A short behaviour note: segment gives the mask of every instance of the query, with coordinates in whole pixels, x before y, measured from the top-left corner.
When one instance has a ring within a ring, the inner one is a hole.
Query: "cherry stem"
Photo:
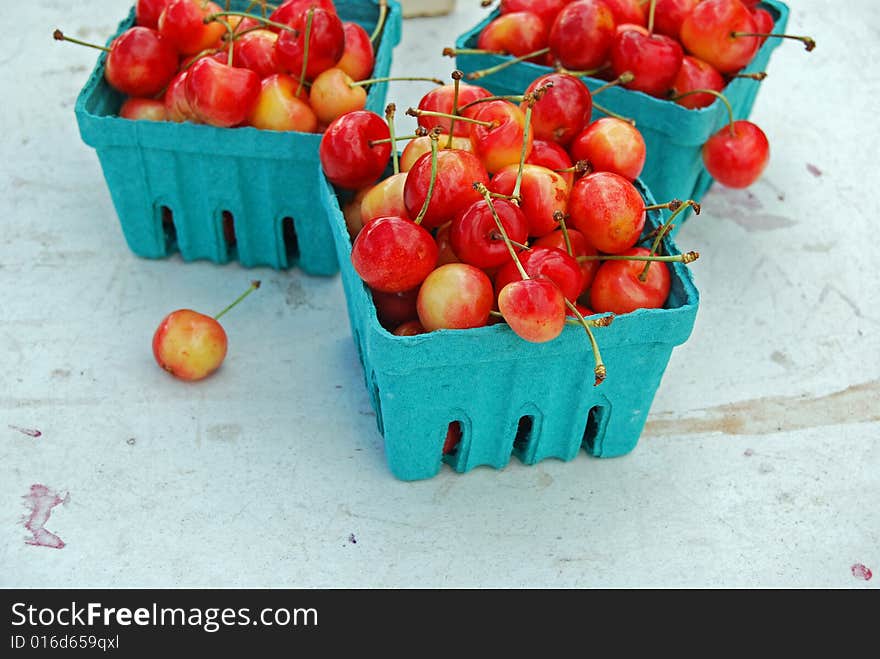
[[[526,251],[531,251],[532,249],[529,245],[516,241],[512,239],[508,238],[512,245]],[[496,231],[489,233],[489,239],[494,241],[503,240],[503,236]]]
[[[415,117],[425,116],[459,120],[483,126],[489,128],[495,127],[495,122],[483,121],[463,116],[458,116],[446,113],[423,110],[411,107],[407,111],[407,115]]]
[[[525,114],[525,120],[523,134],[523,141],[521,149],[519,165],[515,185],[512,194],[514,198],[519,199],[521,195],[521,189],[525,163],[529,141],[531,126],[531,119],[534,105],[537,99],[532,94],[527,95],[528,103]]]
[[[385,25],[388,12],[388,7],[387,0],[379,0],[379,16],[377,24],[373,32],[370,37],[370,42],[375,42],[381,34]]]
[[[732,106],[724,94],[712,89],[695,89],[676,96],[671,97],[670,100],[675,101],[694,94],[703,93],[712,95],[723,101],[728,111],[730,131],[731,135],[735,135],[735,131],[734,124],[735,120]]]
[[[617,79],[602,85],[592,92],[592,97],[610,88],[620,85],[624,85],[634,80],[635,76],[631,72],[627,71],[620,75]]]
[[[654,262],[681,262],[687,264],[694,262],[700,257],[699,253],[695,251],[691,251],[683,254],[668,256],[663,256],[635,255],[631,256],[623,255],[587,255],[576,257],[577,262],[596,261],[612,261],[610,260],[625,261]]]
[[[654,28],[655,15],[656,5],[656,0],[650,0],[649,16],[648,21],[648,26],[649,36],[653,36]]]
[[[361,86],[365,86],[376,83],[399,81],[417,81],[432,82],[438,85],[444,85],[443,81],[437,78],[431,77],[381,77],[370,79],[351,82],[347,85],[351,88]]]
[[[607,64],[597,68],[588,70],[571,70],[561,66],[557,66],[555,70],[560,73],[564,73],[576,77],[588,77],[593,76],[611,67]]]
[[[490,192],[491,196],[496,199],[503,199],[511,201],[515,201],[520,202],[522,197],[517,197],[510,195],[494,192]]]
[[[79,45],[101,50],[110,53],[110,48],[72,38],[67,36],[59,29],[55,29],[53,33],[53,38],[56,40],[70,42]]]
[[[455,122],[461,110],[458,106],[458,102],[460,89],[460,82],[464,74],[460,70],[456,70],[452,72],[451,76],[454,82],[454,91],[452,109],[453,118],[450,121],[450,125],[446,148],[451,150],[453,142]]]
[[[424,134],[411,134],[413,135],[398,136],[376,140],[371,140],[368,146],[373,147],[380,144],[394,143],[402,141],[411,140],[420,137],[427,136]]]
[[[529,59],[543,55],[550,52],[550,48],[546,47],[530,53],[511,59],[492,67],[478,71],[472,72],[466,75],[468,80],[476,80],[494,74],[518,63]]]
[[[458,108],[459,112],[470,108],[482,103],[502,100],[501,101],[521,102],[525,99],[525,95],[494,95],[491,96],[480,98],[470,102]]]
[[[420,211],[413,223],[420,225],[426,215],[435,187],[438,171],[438,141],[439,129],[435,129],[430,133],[431,149],[431,175],[426,198]]]
[[[738,73],[730,77],[733,78],[738,78],[749,79],[759,81],[763,81],[769,75],[765,72],[754,72],[752,73]]]
[[[554,220],[560,225],[566,250],[569,256],[573,256],[573,249],[566,223],[565,215],[561,210],[556,210],[553,215]]]
[[[808,36],[800,36],[784,34],[772,33],[735,32],[731,32],[731,37],[736,38],[743,37],[780,38],[784,38],[801,41],[805,46],[806,51],[811,51],[815,49],[816,45],[814,39]]]
[[[607,370],[602,359],[598,344],[590,328],[591,324],[596,325],[591,321],[587,321],[581,313],[573,303],[566,299],[565,303],[567,307],[575,316],[586,332],[592,348],[595,363],[594,372],[595,377],[594,386],[599,386],[605,379],[607,375]],[[609,321],[605,321],[603,326],[607,325]]]
[[[314,7],[310,7],[308,11],[304,37],[305,42],[304,47],[303,61],[301,71],[300,79],[295,96],[299,98],[303,88],[303,82],[306,78],[307,66],[309,57],[310,45],[310,37],[314,14]]]
[[[215,22],[219,23],[225,27],[229,38],[228,43],[227,66],[232,67],[234,59],[234,49],[235,31],[228,21],[221,19],[216,19]]]
[[[393,171],[395,175],[399,173],[399,158],[397,150],[393,145],[396,143],[394,119],[396,110],[396,106],[393,102],[387,105],[385,112],[385,117],[388,125],[390,136],[390,142],[392,145],[392,153]],[[371,142],[371,148],[373,145]]]
[[[504,56],[509,55],[508,51],[467,48],[458,49],[449,47],[445,47],[442,52],[442,56],[453,58],[459,55],[493,55]]]
[[[662,240],[671,228],[674,219],[688,207],[692,207],[698,216],[701,209],[700,204],[692,200],[687,200],[675,209],[669,218],[662,226],[652,245],[649,256],[655,256]],[[651,263],[652,262],[648,261],[639,276],[639,280],[642,282],[646,281]]]
[[[225,16],[236,16],[244,18],[250,18],[266,25],[292,32],[298,37],[299,31],[286,24],[259,17],[246,12],[228,11],[223,11],[212,14],[204,18],[203,22],[207,24]]]
[[[584,174],[592,172],[593,168],[591,164],[588,160],[579,160],[571,167],[553,170],[557,173],[569,173]]]
[[[623,116],[604,107],[594,102],[593,104],[593,108],[604,114],[608,116],[613,117],[626,122],[635,127],[636,123],[634,119]]]
[[[682,206],[683,202],[677,199],[674,199],[666,203],[658,204],[648,205],[644,207],[644,211],[663,210],[667,210],[674,211]]]
[[[255,290],[259,288],[261,284],[260,280],[251,281],[251,286],[247,290],[228,306],[214,316],[214,320],[218,320],[225,314],[237,305]]]
[[[481,181],[474,184],[474,189],[482,195],[486,201],[501,236],[523,280],[529,280],[530,278],[518,257],[512,242],[507,233],[498,215],[490,192],[486,186]]]

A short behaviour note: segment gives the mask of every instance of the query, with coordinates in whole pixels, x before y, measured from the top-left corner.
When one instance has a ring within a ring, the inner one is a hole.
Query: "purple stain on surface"
[[[13,430],[17,431],[30,437],[37,438],[42,436],[42,431],[35,429],[29,429],[20,427],[13,425],[9,425],[8,427]]]
[[[852,574],[855,578],[860,579],[865,581],[869,581],[873,575],[871,570],[862,564],[858,563],[851,566],[851,570]]]
[[[60,504],[65,503],[69,500],[69,492],[63,498],[46,486],[39,484],[32,484],[29,493],[22,497],[25,501],[25,505],[31,510],[31,514],[24,522],[24,527],[32,533],[32,538],[26,539],[25,544],[59,549],[65,546],[64,541],[59,537],[45,528],[54,508]]]
[[[353,544],[357,544],[357,540],[354,534],[352,533],[351,532],[348,539],[349,543]]]
[[[821,177],[824,173],[818,167],[811,163],[807,163],[806,168],[809,173],[816,177]]]
[[[746,457],[750,457],[754,455],[754,453],[753,449],[749,448],[745,450],[743,454]]]

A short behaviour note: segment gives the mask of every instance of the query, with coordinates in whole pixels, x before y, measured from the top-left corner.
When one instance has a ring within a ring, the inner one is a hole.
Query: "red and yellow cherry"
[[[137,25],[157,30],[159,18],[162,12],[171,0],[137,0],[135,4],[135,16]]]
[[[343,55],[345,44],[345,34],[341,20],[336,14],[320,8],[312,8],[295,15],[288,23],[294,31],[282,30],[276,43],[276,57],[279,64],[283,69],[297,76],[301,75],[306,53],[306,34],[307,26],[309,31],[308,46],[308,59],[305,63],[305,78],[311,81],[320,73],[334,66]],[[311,24],[309,27],[309,16],[311,16]]]
[[[500,10],[501,14],[508,14],[518,12],[530,12],[539,16],[545,24],[548,30],[552,25],[560,11],[570,0],[502,0],[500,4]]]
[[[449,114],[453,112],[453,105],[455,98],[455,87],[452,83],[431,89],[423,96],[418,106],[419,110]],[[457,107],[461,108],[479,99],[492,96],[491,92],[481,87],[460,82]],[[418,116],[418,124],[429,131],[439,126],[442,133],[449,134],[451,120],[447,118],[422,115]],[[459,121],[454,124],[453,132],[455,136],[469,137],[469,124]],[[473,117],[481,103],[468,108],[460,113],[463,117]]]
[[[643,228],[646,216],[644,202],[638,191],[630,181],[617,174],[609,172],[598,172],[586,176],[578,180],[573,187],[569,201],[570,224],[582,232],[589,242],[600,251],[611,254],[618,254],[633,246],[639,237]]]
[[[672,38],[680,40],[680,34],[681,26],[686,16],[690,13],[700,0],[656,0],[654,23],[654,31]]]
[[[592,99],[589,89],[580,79],[565,73],[551,73],[539,77],[526,89],[526,95],[533,93],[538,89],[550,85],[541,95],[532,108],[531,120],[535,139],[558,143],[563,146],[568,145],[575,136],[579,134],[590,121],[592,109]],[[525,111],[525,102],[521,107]]]
[[[489,23],[481,32],[478,38],[477,48],[490,51],[502,52],[518,57],[546,48],[548,35],[548,28],[539,16],[530,12],[524,11],[503,14]]]
[[[715,101],[716,97],[708,93],[698,94],[692,94],[678,98],[683,94],[701,89],[708,89],[720,92],[726,84],[724,79],[718,71],[709,64],[695,57],[686,55],[683,59],[681,67],[672,86],[671,93],[676,103],[690,109],[695,109],[709,106]]]
[[[186,78],[186,95],[192,109],[196,116],[203,122],[214,126],[223,127],[237,126],[246,120],[260,95],[261,87],[259,76],[251,70],[231,67],[210,58],[202,58],[191,67]]]
[[[664,97],[671,87],[681,65],[683,54],[682,48],[678,41],[661,34],[645,35],[635,29],[618,33],[611,50],[612,69],[615,75],[619,76],[626,72],[632,73],[634,77],[623,85],[627,88],[643,92],[656,97]]]
[[[511,260],[509,251],[499,231],[492,212],[485,199],[481,199],[461,211],[453,220],[450,229],[451,245],[456,256],[463,262],[484,269],[493,269]],[[494,208],[507,234],[513,241],[524,243],[528,237],[528,221],[520,208],[511,202],[503,199],[494,201]]]
[[[493,290],[491,281],[484,271],[474,266],[462,263],[450,263],[437,268],[426,277],[420,288],[417,301],[418,319],[427,332],[443,329],[465,329],[486,326],[493,303]]]
[[[361,110],[343,115],[331,123],[323,134],[319,149],[319,154],[323,169],[327,177],[333,184],[343,188],[355,190],[368,186],[377,180],[387,168],[391,155],[390,133],[387,122],[377,114],[365,110]]]
[[[199,122],[190,104],[186,94],[186,81],[189,71],[183,70],[175,76],[169,84],[163,99],[165,107],[167,120],[179,123],[186,121]]]
[[[587,160],[595,172],[603,171],[617,173],[633,182],[643,170],[646,158],[646,145],[640,131],[629,122],[613,117],[603,117],[594,122],[571,143],[569,150],[574,160]]]
[[[368,79],[373,72],[375,61],[375,55],[370,36],[363,27],[356,23],[350,22],[343,22],[344,34],[344,53],[335,66],[346,72],[353,80],[358,81]]]
[[[578,262],[565,251],[557,248],[534,246],[530,249],[519,253],[518,257],[528,276],[534,279],[548,279],[554,282],[565,298],[572,301],[577,299],[583,291],[583,275]],[[512,261],[509,256],[505,265],[499,269],[495,276],[495,289],[498,294],[510,283],[522,279],[516,263]]]
[[[119,116],[126,119],[137,120],[167,121],[167,114],[165,105],[163,100],[133,97],[129,97],[121,106],[119,112]]]
[[[561,174],[567,183],[570,190],[574,182],[574,171],[564,171],[560,172],[557,170],[571,170],[573,164],[567,151],[562,147],[554,142],[540,140],[536,138],[533,142],[531,153],[527,156],[526,163],[542,166]]]
[[[400,156],[400,170],[407,173],[419,158],[425,154],[431,152],[431,137],[423,136],[414,138],[408,142]],[[442,150],[447,148],[472,152],[473,148],[470,141],[469,137],[453,136],[451,145],[447,147],[449,143],[449,136],[442,133],[438,135],[438,147]]]
[[[452,220],[459,212],[483,197],[472,188],[475,182],[488,183],[489,178],[485,168],[474,154],[461,150],[444,150],[438,152],[436,182],[422,223],[426,228],[433,229]],[[404,200],[409,214],[412,218],[418,215],[427,198],[431,179],[432,155],[428,153],[420,157],[408,172],[404,190]]]
[[[290,25],[297,16],[311,8],[319,8],[332,13],[336,13],[336,9],[332,0],[288,0],[278,5],[276,9],[270,14],[269,18],[274,22]],[[270,28],[274,30],[278,28]]]
[[[702,0],[684,19],[680,33],[682,43],[688,52],[713,66],[722,74],[734,73],[748,64],[753,58],[761,41],[756,37],[733,36],[737,32],[755,33],[755,24],[751,12],[738,0]]]
[[[593,281],[590,291],[590,307],[598,313],[609,312],[620,315],[642,308],[661,308],[665,303],[670,291],[671,279],[668,267],[665,263],[649,263],[645,280],[640,279],[647,263],[641,261],[609,260],[602,263]],[[651,251],[645,248],[637,247],[622,252],[621,256],[648,256]]]
[[[366,223],[373,219],[384,216],[397,216],[405,218],[409,217],[404,200],[404,189],[407,176],[405,172],[392,175],[378,182],[373,186],[367,189],[361,199],[360,212],[362,222]]]
[[[525,164],[522,169],[520,193],[522,200],[520,206],[528,224],[527,236],[538,237],[548,234],[558,227],[555,217],[556,212],[566,213],[570,188],[563,175],[539,165]],[[519,165],[509,165],[495,174],[487,187],[493,192],[505,195],[513,195],[519,172]],[[511,235],[514,240],[523,241]]]
[[[131,27],[112,41],[105,63],[104,75],[108,83],[115,89],[128,96],[151,97],[160,92],[176,74],[178,66],[178,57],[171,43],[154,30],[144,27]]]
[[[526,158],[531,150],[533,138],[530,130],[526,140],[524,133],[525,123],[525,114],[519,107],[509,102],[498,100],[479,104],[472,118],[491,125],[484,125],[470,122],[470,138],[474,153],[480,160],[487,171],[492,174],[511,164],[519,164],[525,143]]]
[[[335,67],[331,67],[320,73],[314,80],[310,89],[310,103],[312,108],[320,121],[328,124],[337,118],[346,113],[364,109],[366,105],[367,93],[363,86],[352,86],[353,79],[342,69]]]
[[[255,71],[261,80],[273,74],[279,73],[280,69],[275,54],[275,44],[278,38],[277,33],[267,29],[256,29],[236,37],[233,49],[233,65],[240,68],[247,68]]]
[[[418,287],[410,290],[393,293],[387,293],[379,291],[371,291],[372,298],[375,305],[379,322],[386,328],[394,328],[404,323],[417,319],[417,311],[416,304],[418,293]]]
[[[771,13],[765,9],[759,7],[751,8],[752,17],[755,25],[756,34],[768,34],[773,32],[775,25],[775,21]],[[760,45],[766,41],[767,37],[764,36],[759,38]]]
[[[304,87],[289,75],[276,73],[264,78],[257,98],[247,119],[248,124],[261,129],[281,131],[294,131],[310,133],[316,132],[318,127],[318,119],[308,102]],[[300,97],[296,96],[300,89]]]
[[[364,224],[352,247],[352,263],[357,273],[372,290],[388,293],[395,293],[410,290],[419,286],[434,269],[437,261],[438,249],[432,235],[421,226],[406,218],[390,216],[378,218]]]
[[[452,247],[451,240],[451,222],[443,225],[437,229],[435,238],[438,248],[438,259],[437,263],[438,267],[450,263],[457,263],[461,261],[455,253]]]
[[[579,71],[597,69],[606,63],[616,32],[616,26],[612,10],[600,0],[577,0],[566,5],[559,13],[551,29],[548,42],[553,54],[566,69]]]
[[[601,0],[608,6],[612,13],[616,24],[631,24],[643,26],[647,25],[648,16],[646,15],[647,5],[639,0]]]
[[[176,377],[186,381],[200,380],[210,375],[220,367],[227,353],[228,341],[226,333],[218,319],[260,286],[260,281],[254,281],[249,289],[228,307],[213,317],[188,309],[179,309],[167,315],[162,321],[154,333],[152,341],[152,349],[156,362],[164,369]]]
[[[404,337],[411,336],[415,336],[426,333],[426,329],[421,324],[418,320],[411,320],[396,327],[392,333],[396,336]]]
[[[180,54],[189,55],[217,46],[226,32],[225,26],[219,22],[204,22],[207,17],[223,11],[220,6],[213,2],[204,2],[200,0],[171,0],[167,5],[160,16],[158,23],[158,30],[173,46]]]
[[[567,230],[572,256],[576,259],[582,256],[596,256],[598,252],[586,239],[584,235],[578,230],[569,228]],[[532,244],[533,249],[541,247],[558,249],[568,254],[564,234],[560,229],[540,238]],[[578,262],[581,272],[582,289],[577,296],[568,299],[574,300],[589,288],[597,270],[601,264],[596,260],[583,260]]]
[[[733,188],[744,188],[749,186],[760,177],[769,161],[769,143],[763,131],[754,123],[744,120],[740,120],[725,126],[707,140],[702,149],[702,155],[705,166],[714,179],[725,186]]]
[[[548,279],[521,279],[507,284],[498,294],[498,307],[505,321],[520,338],[530,342],[541,343],[553,340],[560,335],[565,326],[566,314],[565,298],[554,282]]]

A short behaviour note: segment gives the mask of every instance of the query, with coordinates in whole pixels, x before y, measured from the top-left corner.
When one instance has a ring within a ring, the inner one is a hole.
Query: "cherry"
[[[618,34],[611,50],[612,69],[615,75],[619,76],[626,72],[632,73],[634,77],[623,86],[657,97],[663,97],[671,87],[681,65],[683,54],[682,46],[675,40],[662,34],[653,34],[645,35],[633,29]]]
[[[388,293],[404,292],[418,287],[434,269],[437,261],[438,249],[431,234],[418,224],[406,218],[387,216],[366,222],[354,242],[351,255],[352,263],[357,273],[372,290]]]
[[[597,312],[610,312],[616,314],[625,314],[641,308],[662,308],[668,297],[671,285],[671,278],[668,267],[662,263],[650,263],[646,279],[642,281],[641,277],[646,265],[640,261],[618,260],[608,260],[601,265],[593,281],[590,291],[590,307]],[[623,252],[622,256],[644,257],[650,255],[650,249],[636,247]]]
[[[533,142],[532,150],[525,162],[529,164],[539,165],[560,173],[564,178],[570,190],[574,182],[574,171],[565,171],[561,172],[558,170],[570,170],[572,167],[572,161],[567,151],[556,143],[535,139]]]
[[[556,212],[566,212],[570,188],[563,175],[539,165],[525,164],[522,169],[521,186],[521,207],[528,224],[527,235],[537,237],[545,235],[556,229],[558,225],[554,217]],[[489,184],[489,190],[504,195],[513,195],[520,169],[518,165],[511,165],[497,172]],[[523,241],[511,234],[514,240]],[[496,208],[501,205],[496,202]]]
[[[169,4],[170,0],[137,0],[135,4],[135,16],[137,25],[157,30],[159,17],[164,9]]]
[[[640,0],[602,0],[609,8],[612,12],[616,24],[633,24],[643,26],[647,24],[647,16]]]
[[[166,111],[166,116],[167,120],[179,123],[186,121],[198,121],[186,95],[186,81],[189,71],[187,70],[181,70],[172,80],[169,84],[163,99]]]
[[[278,38],[277,33],[262,27],[236,37],[234,46],[233,65],[240,68],[247,68],[255,71],[261,80],[269,76],[281,72],[280,68],[275,55],[275,44]]]
[[[702,149],[702,155],[705,166],[714,179],[723,185],[733,188],[746,188],[757,180],[763,172],[769,160],[769,143],[763,131],[754,123],[744,120],[739,120],[721,129],[707,140]]]
[[[414,336],[426,333],[427,331],[418,320],[411,320],[396,327],[393,332],[394,335],[403,337],[408,336]]]
[[[453,113],[456,93],[456,85],[448,84],[433,89],[424,95],[420,101],[418,109],[448,115]],[[460,108],[470,104],[479,99],[492,96],[490,91],[478,86],[461,83],[459,87],[456,107]],[[439,117],[423,114],[418,116],[418,124],[430,131],[439,126],[442,133],[449,134],[451,120],[447,117]],[[467,123],[459,121],[453,126],[453,136],[469,137],[469,127]],[[461,112],[462,116],[472,118],[480,106],[476,105]]]
[[[377,180],[386,169],[390,159],[392,147],[389,141],[390,133],[387,123],[377,114],[364,110],[344,114],[329,125],[323,135],[319,149],[319,155],[325,175],[333,184],[343,188],[355,190],[366,186]]]
[[[772,32],[775,26],[775,20],[770,12],[760,7],[756,7],[751,10],[756,32],[768,34]],[[766,40],[768,36],[762,36],[759,43],[763,44]]]
[[[511,164],[519,163],[523,152],[528,156],[533,139],[531,131],[526,131],[526,116],[519,107],[509,102],[498,100],[478,104],[473,120],[485,123],[470,123],[470,138],[474,153],[479,159],[490,174],[494,173]]]
[[[313,80],[320,73],[334,66],[342,57],[345,45],[345,35],[341,20],[336,14],[320,8],[311,8],[296,15],[288,23],[293,30],[283,30],[276,41],[276,57],[282,69],[309,80]]]
[[[161,367],[179,379],[190,381],[200,380],[210,375],[220,367],[227,353],[228,343],[226,332],[218,321],[227,312],[260,286],[260,281],[254,281],[249,289],[235,301],[213,318],[189,309],[179,309],[167,315],[158,326],[152,340],[152,348],[155,359]]]
[[[504,286],[498,296],[498,307],[506,322],[517,335],[527,341],[538,343],[546,342],[554,339],[560,335],[565,326],[566,306],[563,294],[553,281],[546,279],[519,279]]]
[[[570,221],[573,227],[581,231],[592,245],[602,252],[611,253],[619,253],[633,246],[640,235],[645,221],[645,207],[641,195],[631,182],[617,174],[609,172],[599,172],[585,176],[576,182],[570,196],[569,205]]]
[[[361,219],[365,223],[376,218],[384,216],[396,216],[405,218],[409,217],[403,197],[407,175],[404,171],[390,176],[380,181],[366,191],[362,198],[360,206]]]
[[[544,278],[553,281],[566,299],[575,300],[580,296],[584,289],[582,271],[579,263],[562,248],[534,246],[529,250],[518,253],[519,260],[529,277],[533,279],[539,279]],[[495,290],[499,293],[510,283],[521,279],[521,275],[516,264],[508,258],[507,263],[495,274]]]
[[[310,103],[319,120],[325,123],[329,123],[346,113],[366,108],[367,91],[361,86],[350,86],[353,80],[346,72],[339,68],[331,67],[320,73],[314,80],[310,89]]]
[[[422,136],[418,136],[408,142],[400,156],[400,165],[401,171],[409,171],[418,159],[431,151],[431,139],[426,135]],[[438,135],[438,142],[441,149],[447,148],[472,152],[473,149],[469,137],[453,136],[451,145],[447,147],[449,136],[442,133]]]
[[[319,8],[331,13],[336,13],[336,9],[332,0],[287,0],[282,3],[270,14],[269,19],[274,22],[284,24],[290,24],[296,17],[305,12],[310,8]]]
[[[437,268],[426,277],[419,291],[417,305],[419,320],[424,328],[429,332],[441,329],[465,329],[486,326],[493,303],[493,293],[492,284],[488,276],[477,267],[463,263],[450,263]]]
[[[540,17],[548,29],[551,27],[561,9],[572,0],[501,0],[500,7],[501,14],[507,14],[519,12],[530,12]]]
[[[307,101],[306,95],[297,96],[297,92],[300,88],[300,84],[289,75],[275,73],[262,80],[259,94],[247,119],[249,125],[262,129],[281,131],[316,132],[318,127],[318,119]]]
[[[448,263],[452,263],[461,262],[453,250],[451,242],[451,222],[440,226],[436,231],[435,240],[438,246],[439,255],[438,256],[438,266]]]
[[[344,36],[344,48],[343,55],[335,65],[344,71],[355,81],[367,79],[373,72],[375,61],[374,49],[369,35],[363,27],[354,22],[343,22]]]
[[[615,23],[612,11],[600,0],[577,0],[566,5],[559,13],[551,29],[548,42],[552,52],[565,68],[578,71],[595,69],[605,64],[615,36]]]
[[[126,119],[139,120],[166,121],[167,117],[164,101],[160,100],[134,97],[129,97],[122,105],[119,111],[119,116]]]
[[[541,247],[558,249],[568,253],[568,247],[571,246],[571,256],[575,257],[590,256],[595,256],[599,253],[586,239],[582,233],[575,229],[567,229],[568,239],[567,244],[563,231],[558,230],[544,236],[533,243],[532,247],[537,248]],[[578,262],[581,272],[582,290],[575,296],[568,299],[574,300],[590,287],[596,272],[601,264],[594,260],[580,260]]]
[[[226,30],[225,26],[217,21],[205,23],[205,19],[223,10],[213,2],[204,2],[200,0],[171,0],[167,5],[160,16],[158,23],[158,30],[176,49],[181,54],[190,55],[218,45]]]
[[[460,150],[441,150],[438,154],[438,161],[436,183],[423,221],[426,228],[432,229],[452,220],[460,211],[480,199],[480,195],[471,187],[474,182],[488,183],[489,178],[485,168],[474,154]],[[423,206],[428,195],[431,177],[431,154],[426,154],[419,158],[408,172],[404,190],[404,200],[410,215],[415,215]]]
[[[720,73],[709,64],[693,56],[684,56],[680,70],[672,86],[671,95],[677,99],[675,102],[690,109],[695,109],[710,106],[715,100],[715,96],[706,93],[700,94],[681,95],[700,89],[708,89],[721,92],[726,83]]]
[[[738,0],[702,0],[685,18],[681,27],[680,37],[683,45],[688,51],[711,65],[724,74],[735,72],[747,65],[753,58],[759,46],[759,39],[750,36],[742,37],[734,36],[736,32],[755,33],[755,24],[751,12]]]
[[[539,16],[530,12],[524,11],[503,14],[488,24],[481,32],[478,38],[477,47],[484,50],[506,53],[517,57],[528,54],[543,48],[547,45],[548,33],[548,28]]]
[[[484,269],[495,268],[507,262],[510,258],[505,244],[496,226],[492,210],[486,200],[480,199],[459,213],[452,222],[450,230],[450,238],[453,251],[462,262]],[[495,200],[494,208],[508,235],[513,241],[524,243],[528,236],[528,221],[518,206],[506,200]]]
[[[210,58],[202,58],[190,68],[185,84],[187,98],[194,113],[202,122],[221,127],[231,127],[243,123],[250,113],[260,95],[261,87],[259,78],[256,73],[248,69],[233,68]]]
[[[393,328],[417,318],[416,304],[418,293],[418,287],[409,290],[393,293],[387,293],[379,291],[371,291],[373,301],[377,311],[378,320],[385,328]]]
[[[628,122],[612,117],[606,117],[596,120],[570,144],[570,153],[574,159],[587,161],[591,164],[593,171],[602,171],[613,172],[633,181],[639,176],[643,169],[646,159],[646,145],[640,131]]]
[[[668,36],[674,39],[680,39],[680,34],[681,26],[686,16],[690,13],[700,0],[656,0],[656,3],[653,27],[655,32]]]
[[[532,123],[535,139],[558,143],[565,146],[589,123],[592,111],[592,98],[589,90],[579,78],[563,73],[551,73],[539,77],[527,88],[526,95],[533,94],[537,89],[546,88],[533,106]],[[525,109],[525,100],[522,107]]]

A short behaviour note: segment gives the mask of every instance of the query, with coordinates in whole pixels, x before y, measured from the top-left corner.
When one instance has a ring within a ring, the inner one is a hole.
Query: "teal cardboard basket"
[[[245,267],[262,266],[283,269],[297,265],[311,275],[334,275],[338,270],[333,241],[320,201],[324,185],[317,151],[322,135],[243,128],[219,128],[197,124],[126,120],[116,115],[124,98],[104,81],[104,52],[76,102],[75,112],[83,141],[96,150],[127,244],[136,255],[157,260],[178,251],[185,261],[205,259],[222,264],[236,259]],[[393,48],[400,42],[402,27],[400,4],[391,0],[384,30],[376,50],[375,77],[388,76],[391,66]],[[379,12],[377,0],[335,0],[341,19],[359,23],[370,33],[376,26]],[[383,114],[388,83],[372,85],[367,96],[367,109]],[[119,26],[117,35],[134,24],[134,10]],[[248,3],[243,0],[233,0],[232,7],[241,11]],[[229,240],[233,226],[235,241]]]
[[[659,99],[637,91],[616,87],[602,92],[597,101],[604,107],[634,120],[646,142],[647,158],[641,177],[658,200],[685,199],[701,200],[714,182],[702,162],[701,149],[707,139],[729,121],[727,109],[719,99],[706,108],[691,110],[670,101]],[[521,94],[537,78],[551,71],[549,67],[522,62],[475,82],[499,95]],[[724,90],[738,120],[749,118],[760,86],[769,83],[745,79],[735,79]],[[467,55],[457,57],[457,68],[467,73],[497,65],[509,58],[495,55]],[[772,51],[779,45],[780,39],[767,39],[744,72],[766,71]],[[776,0],[765,0],[759,5],[771,12],[775,20],[775,31],[784,33],[789,13],[788,6]],[[477,26],[460,36],[456,43],[456,48],[475,48],[478,36],[485,26],[498,15],[497,9]],[[592,92],[607,81],[585,76],[584,81]],[[605,115],[594,110],[594,119]]]
[[[635,448],[673,348],[689,338],[697,313],[699,296],[687,266],[672,263],[672,289],[665,309],[641,310],[617,317],[609,327],[594,329],[608,372],[605,382],[594,388],[594,359],[583,328],[569,325],[557,339],[543,344],[527,343],[503,323],[471,330],[443,330],[412,337],[396,337],[380,326],[371,294],[351,266],[351,240],[333,189],[327,183],[321,190],[321,202],[327,206],[341,271],[351,328],[380,432],[384,435],[386,456],[391,472],[401,480],[427,479],[437,474],[444,462],[459,473],[484,465],[502,469],[514,455],[529,466],[549,458],[571,461],[582,448],[595,457],[612,457],[626,454]],[[443,456],[444,442],[450,422],[459,422],[463,434],[455,454]],[[650,212],[646,232],[661,222],[659,211]],[[636,182],[648,205],[654,200],[641,182]],[[669,238],[663,244],[668,254],[679,253]]]

